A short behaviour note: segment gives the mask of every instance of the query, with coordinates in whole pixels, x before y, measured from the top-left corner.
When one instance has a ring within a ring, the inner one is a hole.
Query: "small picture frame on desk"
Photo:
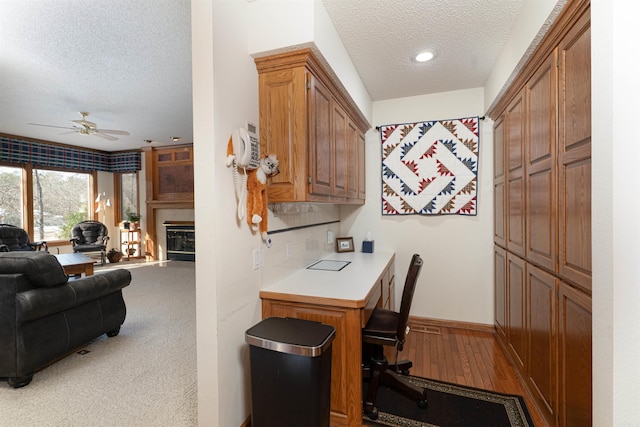
[[[338,253],[345,252],[354,252],[354,247],[353,238],[351,237],[340,237],[336,239],[337,251]]]

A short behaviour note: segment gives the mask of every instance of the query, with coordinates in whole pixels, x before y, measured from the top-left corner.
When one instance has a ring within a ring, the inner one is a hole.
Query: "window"
[[[32,175],[33,181],[33,240],[65,240],[71,238],[71,228],[80,221],[89,219],[93,212],[90,208],[91,194],[91,173],[68,172],[38,169],[33,169]]]
[[[116,202],[119,203],[117,211],[119,216],[115,221],[123,221],[127,219],[127,212],[139,213],[138,198],[138,172],[132,172],[130,173],[115,173],[115,193],[120,195]]]
[[[22,191],[22,169],[17,167],[0,166],[0,223],[14,225],[19,227],[23,227],[23,214]]]

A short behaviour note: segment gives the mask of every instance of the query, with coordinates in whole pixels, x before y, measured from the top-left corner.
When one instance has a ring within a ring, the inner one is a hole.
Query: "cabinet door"
[[[333,144],[334,147],[331,153],[332,157],[333,173],[333,188],[332,195],[339,197],[347,197],[348,183],[349,157],[347,129],[348,118],[345,111],[336,101],[332,101],[331,131],[332,137],[332,141],[326,143]]]
[[[559,218],[559,274],[574,283],[591,293],[592,262],[591,231],[591,65],[591,52],[589,16],[587,11],[559,45],[559,74],[560,85],[559,108]]]
[[[310,105],[308,109],[309,115],[309,124],[310,186],[309,193],[319,195],[332,195],[334,184],[334,172],[331,124],[333,116],[333,106],[331,94],[325,86],[316,78],[311,74],[309,74],[310,86],[310,94],[309,99]]]
[[[281,70],[259,74],[260,134],[261,154],[275,154],[279,161],[279,167],[280,173],[269,179],[268,196],[269,202],[289,201],[293,199],[306,200],[307,178],[307,157],[306,106],[307,100],[305,83],[306,79],[305,70],[303,67]]]
[[[592,318],[591,297],[561,281],[559,292],[559,335],[558,339],[559,369],[559,426],[592,426]]]
[[[549,424],[554,425],[557,412],[557,392],[556,377],[557,373],[556,338],[556,312],[557,289],[558,280],[550,274],[530,264],[527,264],[528,316],[528,326],[529,366],[527,379],[533,395]]]
[[[507,316],[507,272],[506,268],[507,264],[506,256],[506,251],[502,248],[500,246],[494,245],[494,285],[495,289],[494,294],[495,300],[494,304],[495,312],[495,322],[497,334],[502,341],[506,344]]]
[[[520,372],[525,372],[527,348],[526,319],[526,268],[526,264],[524,260],[510,253],[507,253],[507,309],[508,317],[506,322],[507,328],[508,348]]]
[[[366,177],[365,170],[366,161],[365,148],[366,150],[365,141],[365,135],[360,131],[358,131],[358,195],[358,199],[364,201],[366,196],[366,182],[365,184]]]
[[[504,123],[504,114],[496,120],[494,127],[494,242],[504,248],[506,244],[506,230],[505,203],[506,199],[505,186],[505,170]]]
[[[351,199],[359,199],[359,189],[358,185],[359,177],[359,131],[354,123],[350,120],[347,121],[347,162],[346,166],[347,172],[347,197]]]
[[[557,226],[556,205],[557,196],[556,189],[556,101],[557,97],[556,80],[556,52],[554,51],[525,85],[527,108],[527,131],[525,156],[526,164],[526,229],[527,258],[552,271],[556,271],[556,230]]]
[[[519,95],[515,98],[507,108],[505,136],[505,147],[507,151],[507,179],[506,183],[507,197],[507,250],[522,256],[526,256],[525,247],[525,166],[524,162],[525,114],[524,92],[522,90]]]

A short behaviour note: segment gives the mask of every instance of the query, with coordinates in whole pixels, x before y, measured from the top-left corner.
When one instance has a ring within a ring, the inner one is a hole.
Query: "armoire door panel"
[[[494,296],[495,300],[494,304],[495,312],[495,322],[497,333],[506,345],[507,313],[507,267],[506,250],[496,245],[494,245]]]
[[[559,206],[559,263],[558,270],[560,275],[590,293],[592,276],[591,247],[591,69],[591,50],[589,20],[590,16],[588,10],[580,18],[559,44],[559,148],[558,152]]]
[[[525,243],[524,239],[525,233],[525,216],[524,177],[514,178],[508,181],[508,213],[507,218],[508,224],[507,233],[507,249],[521,256],[525,256]]]
[[[494,182],[494,243],[495,243],[504,247],[506,243],[506,224],[504,212],[505,202],[505,189],[504,182]]]
[[[510,253],[507,253],[507,311],[508,315],[507,322],[507,326],[508,347],[521,372],[525,372],[527,348],[526,319],[526,264],[524,260]]]
[[[558,333],[559,377],[559,426],[592,426],[592,316],[591,297],[561,281],[559,291],[559,329]]]
[[[557,411],[557,390],[556,377],[557,373],[556,336],[556,307],[558,283],[558,279],[552,275],[528,263],[527,266],[528,314],[529,367],[528,382],[539,407],[543,410],[545,416],[549,422],[555,419]]]
[[[505,173],[505,158],[504,135],[505,130],[504,127],[504,115],[498,118],[494,124],[494,180],[500,179],[504,179]]]
[[[526,131],[527,131],[525,156],[527,184],[525,204],[527,208],[526,219],[526,253],[528,259],[552,271],[556,271],[557,231],[556,155],[557,148],[556,139],[556,107],[557,97],[556,52],[555,49],[526,84],[527,122]]]

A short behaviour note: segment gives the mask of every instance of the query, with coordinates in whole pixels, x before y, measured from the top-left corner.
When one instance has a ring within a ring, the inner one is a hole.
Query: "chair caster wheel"
[[[422,409],[426,409],[428,406],[428,402],[425,400],[419,400],[418,402],[417,400],[418,407]]]
[[[371,411],[369,411],[365,410],[365,415],[371,420],[377,420],[379,415],[378,409],[374,407]]]

